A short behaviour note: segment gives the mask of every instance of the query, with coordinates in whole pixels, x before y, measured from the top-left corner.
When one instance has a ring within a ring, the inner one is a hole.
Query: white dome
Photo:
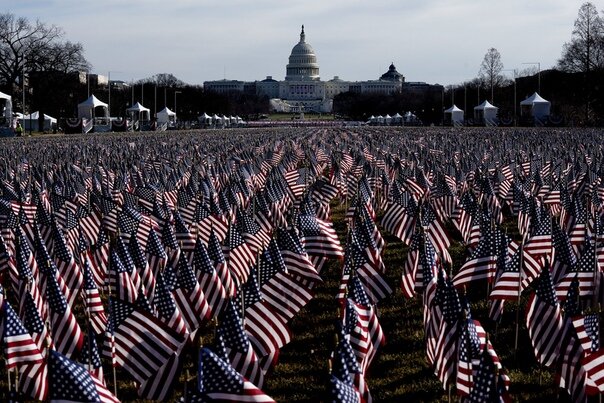
[[[314,50],[311,45],[305,42],[304,26],[302,26],[299,43],[294,46],[289,57],[289,62],[286,67],[286,80],[319,80],[319,67]]]

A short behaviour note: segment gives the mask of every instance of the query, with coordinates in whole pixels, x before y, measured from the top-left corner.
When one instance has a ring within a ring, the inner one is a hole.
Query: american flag
[[[350,336],[350,342],[353,347],[361,365],[364,374],[377,353],[378,349],[385,344],[386,339],[376,313],[375,309],[371,304],[358,278],[352,277],[349,289],[349,298],[347,299],[346,310],[344,317],[344,328]]]
[[[552,273],[554,281],[558,280],[570,269],[576,265],[577,259],[576,255],[571,246],[568,236],[555,221],[552,227],[552,233],[554,249],[552,256]]]
[[[513,300],[518,300],[520,293],[531,283],[537,278],[540,272],[541,268],[540,264],[529,254],[523,254],[523,249],[520,249],[510,257],[506,258],[502,268],[498,266],[498,272],[492,289],[490,295],[490,299]]]
[[[173,353],[166,363],[159,369],[156,375],[143,382],[139,385],[138,394],[142,399],[153,400],[166,401],[173,392],[174,384],[178,379],[181,373],[183,364],[183,358],[180,351],[178,351]]]
[[[496,269],[496,265],[498,254],[499,239],[502,231],[498,229],[492,230],[488,229],[481,239],[476,249],[472,253],[469,260],[463,265],[453,279],[453,284],[457,287],[463,286],[473,281],[485,279],[491,282],[494,277]]]
[[[105,314],[103,304],[96,285],[93,279],[91,268],[90,270],[88,259],[86,259],[83,266],[84,276],[84,284],[83,291],[85,296],[84,301],[87,315],[96,334],[100,334],[104,333],[107,322],[107,318]]]
[[[204,397],[212,401],[223,402],[275,402],[273,400],[252,383],[248,381],[244,378],[228,364],[207,348],[203,348],[200,352],[199,357],[197,387],[199,393]]]
[[[526,316],[526,324],[535,355],[539,363],[548,367],[556,364],[560,356],[560,347],[566,333],[566,327],[562,315],[559,303],[558,303],[550,274],[549,268],[546,264],[539,277],[535,282],[536,289],[534,293],[530,298]]]
[[[361,403],[361,398],[358,390],[349,382],[344,381],[332,374],[330,377],[330,385],[331,401],[338,403]]]
[[[93,260],[92,261],[93,276],[97,287],[103,287],[105,283],[105,279],[107,275],[107,268],[109,265],[109,253],[110,241],[104,230],[100,228],[98,235],[98,237],[92,251]]]
[[[348,338],[345,334],[341,334],[337,345],[332,355],[332,375],[348,385],[352,385],[360,395],[359,396],[363,402],[371,402],[372,398],[363,373]]]
[[[330,259],[340,259],[344,257],[344,251],[341,245],[338,237],[331,223],[317,218],[313,210],[310,201],[301,206],[301,211],[298,220],[297,226],[301,234],[303,243],[306,251],[310,256],[315,256]]]
[[[149,235],[149,239],[145,251],[149,267],[155,278],[159,272],[163,271],[164,266],[167,261],[168,257],[156,231],[152,230]],[[143,284],[146,284],[145,277],[141,276],[142,281],[143,279]]]
[[[191,334],[212,316],[211,309],[206,300],[206,298],[198,282],[194,272],[185,256],[181,254],[176,271],[176,280],[172,292],[175,301],[185,321],[188,330]]]
[[[263,230],[254,220],[253,218],[246,213],[240,210],[237,214],[237,222],[238,228],[242,235],[245,242],[254,254],[261,253],[262,249],[270,242],[270,235]]]
[[[236,285],[229,269],[218,238],[212,230],[208,242],[208,256],[213,262],[216,271],[229,298],[234,297],[237,291]]]
[[[550,260],[553,247],[552,244],[552,228],[551,217],[547,219],[540,219],[533,227],[534,231],[530,238],[526,243],[524,247],[525,253],[531,255],[535,260],[546,255]]]
[[[457,291],[450,280],[446,280],[439,275],[439,280],[433,302],[436,304],[442,314],[437,333],[438,334],[434,348],[434,355],[435,373],[441,381],[445,389],[455,374],[457,359],[457,342],[459,338],[459,321],[461,317],[461,305]]]
[[[287,325],[282,316],[274,312],[267,302],[260,300],[254,303],[250,306],[245,306],[245,328],[250,340],[258,354],[262,357],[276,352],[290,341],[292,336],[291,331]]]
[[[2,304],[3,318],[1,319],[0,330],[3,330],[2,337],[4,348],[4,357],[7,369],[18,368],[23,365],[41,363],[43,358],[39,348],[28,332],[11,306],[5,299]]]
[[[156,293],[153,302],[156,308],[158,316],[166,325],[166,326],[180,334],[188,334],[187,326],[181,313],[176,304],[168,286],[164,280],[164,277],[162,273],[158,273],[156,285]],[[168,268],[166,271],[172,270]]]
[[[197,279],[209,305],[210,305],[213,316],[217,318],[227,302],[227,293],[209,256],[206,247],[198,237],[193,256],[193,265]]]
[[[264,375],[259,365],[258,358],[243,327],[239,314],[235,306],[232,302],[228,302],[220,316],[217,329],[217,336],[218,342],[224,349],[225,356],[224,359],[231,363],[232,367],[245,378],[261,389],[264,382]]]
[[[383,276],[385,274],[379,271],[380,267],[381,257],[371,247],[364,248],[364,245],[360,245],[358,241],[359,237],[352,231],[347,250],[350,255],[351,265],[356,271],[363,284],[365,290],[374,305],[391,294],[392,290]]]
[[[188,253],[192,253],[195,247],[196,239],[195,235],[193,235],[187,226],[178,210],[175,210],[173,213],[175,229],[175,236],[178,243],[182,251]]]
[[[111,299],[109,322],[107,328],[107,333],[113,340],[114,355],[115,362],[139,382],[143,382],[156,374],[161,367],[169,360],[173,353],[179,351],[186,340],[186,336],[166,327],[164,323],[139,307],[117,299]]]
[[[590,383],[588,377],[588,368],[592,369],[589,365],[585,366],[581,364],[584,354],[581,344],[575,335],[570,332],[564,341],[560,346],[560,357],[558,358],[560,367],[558,386],[565,389],[573,402],[587,402],[587,397],[586,395],[588,384],[594,385],[593,379]],[[594,372],[595,377],[597,380],[597,376]],[[592,363],[595,363],[599,360],[596,360]]]
[[[410,245],[414,233],[417,216],[419,209],[414,199],[411,196],[407,201],[406,205],[400,200],[395,200],[385,213],[382,219],[382,225],[384,229],[403,241],[406,245]]]
[[[53,348],[53,344],[50,335],[49,330],[44,322],[40,313],[40,310],[33,297],[32,297],[31,290],[23,292],[24,296],[22,302],[23,313],[21,315],[23,322],[23,324],[38,347],[42,355],[46,356],[46,347],[50,347]],[[42,309],[46,307],[41,304]]]
[[[137,238],[136,237],[132,237],[129,242],[128,247],[130,255],[131,256],[137,271],[138,276],[141,282],[141,287],[145,295],[149,300],[153,300],[155,288],[155,274],[150,266],[146,255]],[[147,246],[149,246],[148,242]]]
[[[437,217],[433,209],[429,205],[425,205],[421,210],[422,211],[421,218],[421,224],[434,247],[435,247],[444,262],[452,263],[448,250],[451,244],[450,240],[442,224]]]
[[[96,335],[91,326],[89,326],[87,334],[84,340],[84,344],[81,352],[79,361],[88,367],[88,371],[98,380],[105,385],[103,369],[96,340]]]
[[[461,333],[459,337],[458,352],[458,356],[456,386],[458,394],[465,396],[469,396],[474,386],[473,372],[474,368],[473,363],[480,353],[480,342],[475,324],[470,315],[468,302],[465,309],[466,318],[461,323]]]
[[[79,325],[67,302],[66,298],[61,291],[59,284],[55,275],[59,275],[57,271],[54,275],[48,275],[46,287],[46,298],[49,308],[51,329],[52,338],[58,351],[69,357],[76,355],[81,349],[83,342],[83,334]]]
[[[578,341],[580,342],[585,353],[587,355],[597,352],[600,348],[600,319],[599,314],[588,314],[572,317],[572,323],[576,331]]]
[[[255,258],[253,253],[243,239],[240,232],[232,224],[229,228],[229,232],[227,238],[227,244],[225,247],[225,256],[229,269],[234,276],[237,284],[242,284],[246,282],[248,278],[250,269],[254,262]]]
[[[316,284],[323,281],[310,260],[308,255],[304,249],[295,230],[288,231],[279,227],[277,231],[277,241],[281,254],[282,258],[287,270],[290,274],[298,277],[303,284],[307,284],[311,289]]]
[[[109,287],[109,293],[124,301],[131,303],[135,303],[138,293],[138,287],[136,287],[129,271],[126,265],[124,265],[116,250],[112,250],[110,260],[110,269],[108,273]],[[129,253],[126,258],[130,258]]]
[[[460,400],[465,403],[468,402],[507,402],[508,400],[505,386],[506,381],[503,375],[499,372],[497,367],[493,361],[493,357],[484,350],[480,356],[480,360],[474,376],[474,385],[469,395]]]
[[[571,267],[556,286],[556,293],[559,299],[565,298],[569,290],[571,282],[576,278],[579,280],[580,285],[579,289],[580,297],[592,296],[596,291],[594,286],[597,278],[597,274],[601,272],[599,265],[596,258],[596,243],[587,238],[584,242],[587,244],[583,253],[575,265]]]
[[[63,401],[81,401],[92,402],[115,403],[119,402],[116,397],[103,386],[101,382],[92,375],[82,366],[72,361],[68,358],[55,351],[51,350],[49,355],[48,364],[49,390],[48,397],[52,402]]]
[[[282,317],[285,322],[290,320],[312,299],[313,295],[311,288],[299,281],[293,276],[288,273],[276,241],[273,239],[261,256],[258,267],[258,276],[260,280],[261,294],[263,299],[274,312]]]

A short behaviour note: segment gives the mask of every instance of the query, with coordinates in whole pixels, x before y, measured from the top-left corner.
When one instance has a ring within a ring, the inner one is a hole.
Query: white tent
[[[474,108],[474,118],[477,123],[489,125],[495,125],[497,117],[498,107],[491,104],[486,100],[484,102]]]
[[[402,116],[397,112],[396,114],[392,116],[392,123],[396,124],[400,124],[402,121]]]
[[[78,105],[78,117],[90,119],[98,117],[109,118],[108,104],[101,101],[92,94],[87,100],[79,104]]]
[[[459,108],[455,105],[444,111],[445,115],[445,124],[456,125],[458,125],[463,124],[464,116],[464,111]]]
[[[149,121],[150,119],[150,109],[147,108],[138,102],[136,102],[133,106],[125,110],[132,116],[133,121],[134,120],[145,121]]]
[[[12,97],[9,95],[0,92],[0,118],[1,118],[6,121],[9,125],[12,118]]]
[[[41,128],[39,127],[40,115],[39,110],[29,115],[23,115],[23,124],[24,130],[39,131],[46,131],[51,130],[52,126],[57,124],[57,119],[45,114],[43,116],[43,127]]]
[[[543,98],[536,92],[534,94],[524,100],[520,102],[521,116],[526,117],[532,117],[537,120],[541,120],[549,116],[550,112],[551,103]]]
[[[162,123],[175,122],[176,120],[176,113],[165,107],[164,109],[157,113],[157,122],[161,124]]]
[[[384,117],[384,122],[386,125],[390,125],[392,120],[391,116],[388,114],[387,113]]]

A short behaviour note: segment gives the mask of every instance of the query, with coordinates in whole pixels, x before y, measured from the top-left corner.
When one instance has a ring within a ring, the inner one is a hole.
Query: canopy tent
[[[92,94],[87,100],[79,104],[78,105],[78,117],[81,118],[91,119],[97,117],[109,118],[108,104],[101,101]]]
[[[0,92],[0,118],[5,121],[6,121],[9,125],[12,118],[12,97],[9,95]]]
[[[57,119],[43,113],[43,125],[44,126],[40,127],[40,115],[39,110],[28,115],[23,115],[23,124],[24,130],[39,131],[47,131],[52,129],[53,125],[57,125]]]
[[[176,122],[176,113],[170,110],[169,108],[165,107],[164,109],[157,113],[157,122],[159,123],[163,123]]]
[[[536,92],[534,94],[524,100],[520,102],[521,112],[521,116],[527,118],[533,117],[538,120],[549,117],[550,111],[551,103],[543,98]]]
[[[150,119],[150,109],[147,108],[138,102],[136,102],[133,106],[127,109],[126,108],[127,113],[131,116],[133,120],[144,121],[149,121]]]
[[[454,104],[453,106],[448,109],[444,111],[445,115],[445,123],[447,124],[454,125],[458,125],[463,124],[464,116],[464,111],[459,108]]]
[[[402,122],[402,118],[404,118],[397,112],[396,114],[392,116],[392,122],[396,124],[400,124]]]
[[[493,125],[496,124],[498,109],[499,108],[491,104],[486,100],[484,102],[474,108],[474,120],[478,123],[489,125]]]

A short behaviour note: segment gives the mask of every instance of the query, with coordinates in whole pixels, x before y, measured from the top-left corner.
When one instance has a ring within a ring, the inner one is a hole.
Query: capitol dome
[[[300,36],[300,41],[293,48],[289,57],[289,62],[286,67],[286,75],[285,79],[289,81],[298,80],[319,80],[319,67],[314,50],[311,45],[305,42],[305,37],[304,26],[302,26],[302,30]]]

